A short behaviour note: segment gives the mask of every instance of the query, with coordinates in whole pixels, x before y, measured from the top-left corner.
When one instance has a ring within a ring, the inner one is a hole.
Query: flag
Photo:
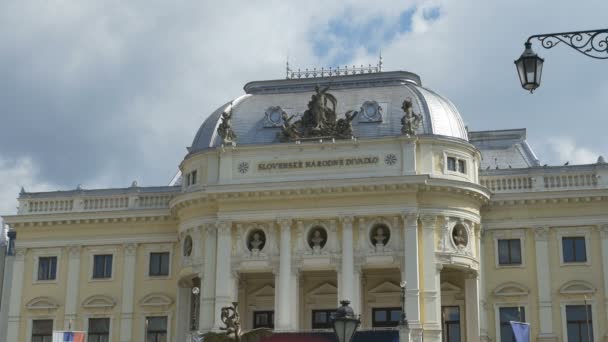
[[[528,323],[510,321],[510,324],[512,328],[516,342],[529,342],[530,340],[530,327]]]
[[[54,331],[53,333],[53,337],[52,342],[84,342],[85,340],[85,332],[77,331]]]

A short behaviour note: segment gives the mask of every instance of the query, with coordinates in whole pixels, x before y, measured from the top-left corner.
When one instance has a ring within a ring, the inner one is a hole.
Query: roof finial
[[[380,48],[379,56],[378,71],[381,72],[382,72],[382,69],[383,61],[381,49]]]
[[[286,62],[286,79],[289,79],[290,77],[290,72],[289,59],[289,55],[287,55]]]

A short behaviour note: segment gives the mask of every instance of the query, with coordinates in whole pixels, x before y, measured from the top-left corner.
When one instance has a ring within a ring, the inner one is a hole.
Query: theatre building
[[[222,325],[220,309],[237,301],[243,330],[267,326],[281,332],[331,329],[331,316],[344,298],[361,318],[360,331],[396,329],[402,316],[401,283],[405,282],[405,310],[413,341],[512,341],[509,320],[530,322],[532,341],[608,341],[608,166],[602,158],[590,165],[543,166],[527,142],[525,129],[469,132],[457,108],[448,99],[423,86],[419,75],[404,71],[384,72],[375,67],[310,74],[290,73],[286,79],[250,82],[244,86],[244,94],[206,116],[179,168],[180,172],[168,186],[131,186],[123,188],[87,189],[19,194],[19,212],[3,219],[17,234],[14,253],[7,257],[0,341],[43,341],[54,330],[71,329],[88,331],[89,341],[187,341],[192,331],[217,331]]]

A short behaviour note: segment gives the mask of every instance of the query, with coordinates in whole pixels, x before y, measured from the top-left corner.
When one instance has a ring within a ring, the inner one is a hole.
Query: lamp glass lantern
[[[341,306],[337,309],[333,323],[333,328],[339,342],[351,342],[356,330],[360,324],[360,320],[356,317],[353,310],[349,305],[351,301],[344,300],[340,302]]]
[[[532,49],[530,42],[525,42],[525,49],[521,56],[514,62],[516,66],[520,81],[523,88],[531,92],[540,86],[542,71],[544,60],[537,55]]]

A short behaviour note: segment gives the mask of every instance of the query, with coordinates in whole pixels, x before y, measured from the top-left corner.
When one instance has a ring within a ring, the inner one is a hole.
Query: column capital
[[[138,245],[137,243],[124,243],[123,246],[125,256],[135,256],[136,254],[137,249]]]
[[[437,221],[437,216],[435,215],[423,215],[421,219],[422,219],[423,227],[425,229],[434,229]]]
[[[535,241],[547,241],[548,238],[549,228],[548,226],[543,226],[541,227],[536,227],[532,229],[534,229]]]
[[[215,234],[217,228],[217,224],[215,223],[206,223],[202,225],[203,229],[204,230],[206,234]]]
[[[67,245],[68,253],[70,258],[79,258],[81,254],[82,245],[69,245],[68,247]]]
[[[343,225],[347,225],[352,226],[352,225],[355,220],[354,216],[346,215],[348,216],[340,216],[340,220]]]
[[[282,231],[291,228],[291,226],[293,219],[290,217],[279,217],[281,218],[277,218],[276,222],[278,223],[281,228]]]
[[[608,239],[608,224],[598,225],[598,229],[600,233],[601,238],[604,239]]]
[[[400,214],[402,215],[401,216],[404,221],[404,223],[408,226],[417,224],[417,221],[419,217],[419,214],[416,212],[404,212]]]
[[[15,250],[15,257],[16,261],[22,261],[25,259],[25,255],[27,251],[27,248],[21,247],[16,247]]]
[[[229,235],[232,227],[232,222],[230,221],[220,220],[222,221],[218,221],[216,225],[217,226],[217,230],[220,235]]]

